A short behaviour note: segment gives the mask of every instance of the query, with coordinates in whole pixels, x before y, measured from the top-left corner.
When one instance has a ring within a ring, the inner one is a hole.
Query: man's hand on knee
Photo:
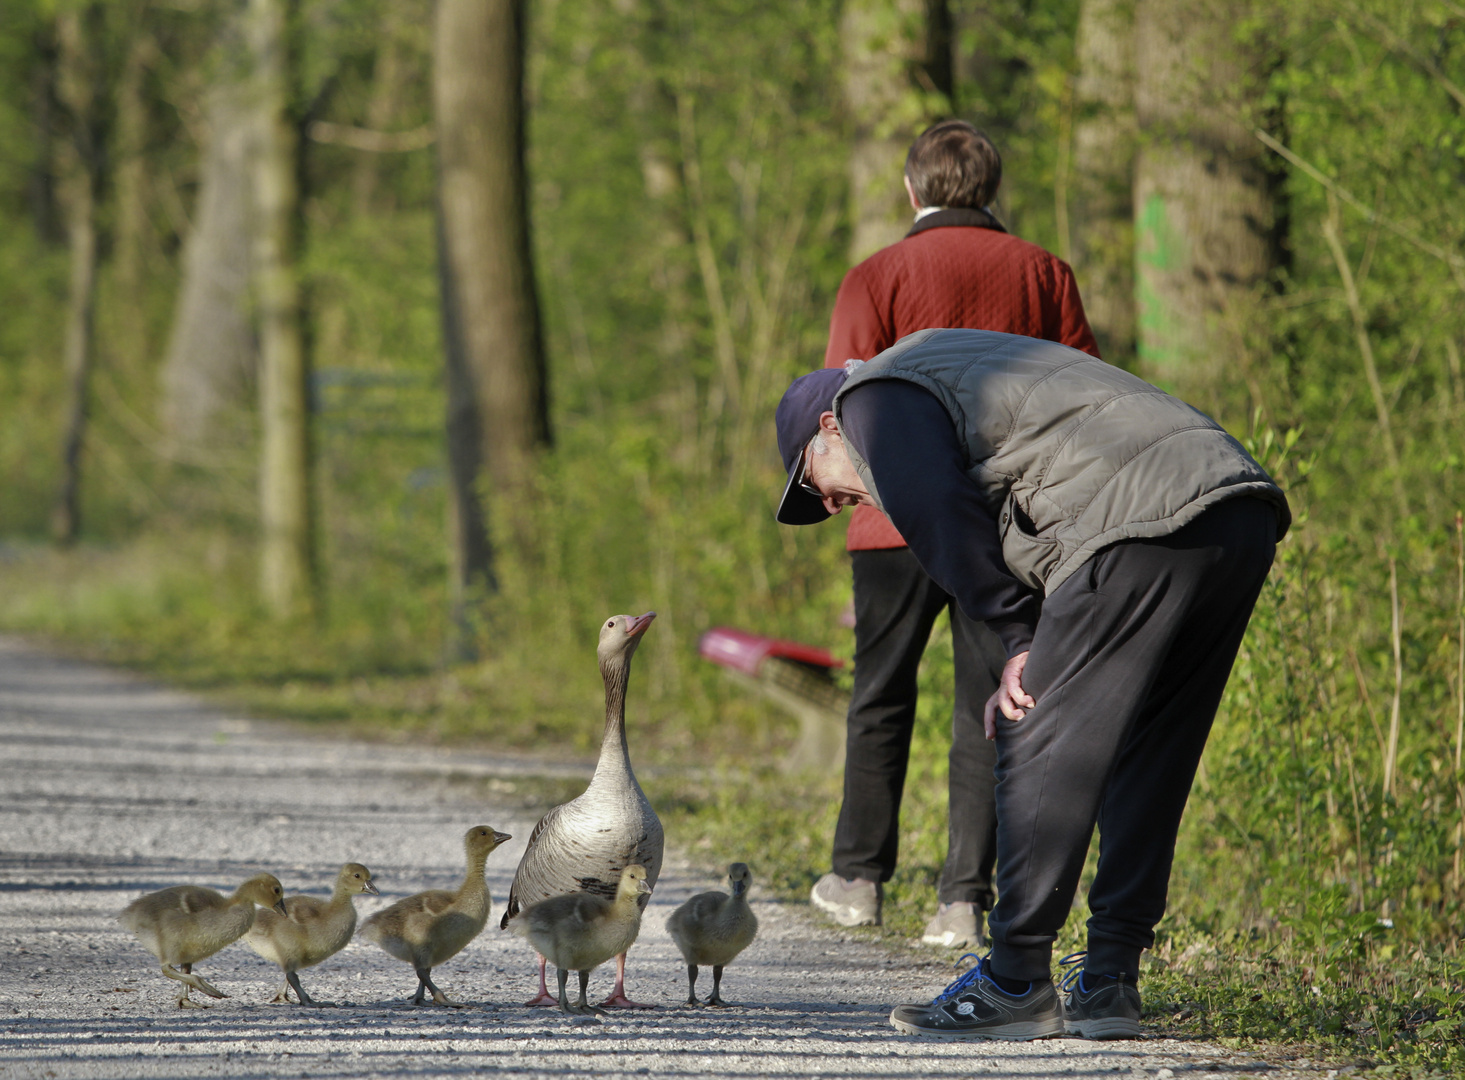
[[[998,711],[1010,721],[1021,720],[1037,702],[1022,688],[1021,678],[1029,653],[1025,651],[1007,659],[997,689],[988,700],[984,708],[984,726],[986,738],[993,741],[996,737],[996,719]]]

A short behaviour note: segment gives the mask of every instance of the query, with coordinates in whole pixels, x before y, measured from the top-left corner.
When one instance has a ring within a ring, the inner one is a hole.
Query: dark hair
[[[946,120],[930,126],[911,144],[904,171],[921,206],[984,208],[994,199],[1000,184],[1002,171],[1000,154],[986,134],[964,120]]]

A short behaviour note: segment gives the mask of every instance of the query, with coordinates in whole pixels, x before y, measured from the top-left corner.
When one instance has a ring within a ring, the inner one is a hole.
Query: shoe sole
[[[1074,1021],[1066,1021],[1066,1034],[1075,1035],[1089,1040],[1102,1041],[1107,1040],[1136,1039],[1142,1037],[1142,1032],[1138,1021],[1127,1017],[1111,1017]]]
[[[889,1021],[895,1029],[903,1034],[923,1036],[955,1041],[967,1040],[984,1041],[1031,1041],[1065,1035],[1064,1021],[1056,1019],[1009,1024],[1002,1028],[985,1031],[960,1031],[944,1029],[927,1029],[892,1016]]]
[[[811,903],[818,909],[828,915],[838,924],[847,927],[870,926],[878,926],[882,924],[879,915],[863,917],[853,914],[849,908],[827,901],[815,894],[811,894]]]

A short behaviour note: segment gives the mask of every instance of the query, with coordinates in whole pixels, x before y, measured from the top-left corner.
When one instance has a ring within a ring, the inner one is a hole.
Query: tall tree
[[[91,4],[65,10],[57,17],[58,64],[57,91],[67,120],[67,136],[57,149],[61,194],[70,259],[70,272],[65,315],[64,350],[67,396],[63,435],[61,480],[52,512],[51,527],[54,540],[66,545],[76,540],[80,527],[80,498],[83,444],[87,425],[90,385],[95,358],[94,321],[98,250],[96,210],[103,170],[100,51],[101,6]]]
[[[1104,357],[1113,363],[1131,363],[1134,351],[1134,316],[1133,192],[1135,149],[1133,0],[1082,0],[1077,33],[1077,68],[1073,138],[1074,185],[1072,261],[1090,323]]]
[[[146,225],[146,166],[148,103],[145,92],[146,76],[157,55],[157,46],[149,25],[149,0],[141,0],[127,9],[120,28],[127,33],[129,40],[116,92],[116,129],[114,159],[115,220],[113,254],[116,275],[130,322],[137,322],[141,313],[141,263]]]
[[[905,154],[914,136],[932,119],[951,110],[953,97],[952,20],[945,0],[850,0],[844,6],[840,34],[844,66],[844,96],[853,127],[853,142],[849,159],[851,223],[850,258],[855,262],[900,239],[909,228],[910,210],[900,179]]]
[[[436,10],[433,89],[438,161],[437,209],[440,283],[447,384],[447,436],[451,483],[451,547],[454,626],[462,630],[472,593],[496,588],[485,491],[511,489],[525,477],[535,451],[550,442],[545,356],[529,238],[523,99],[525,20],[523,0],[439,0]]]
[[[252,166],[259,125],[252,122],[254,105],[249,74],[251,67],[243,43],[244,18],[225,19],[211,60],[212,77],[204,98],[204,144],[199,161],[199,185],[191,230],[184,242],[181,280],[162,372],[162,421],[171,439],[185,447],[209,442],[222,408],[241,404],[255,379],[259,351],[250,310],[250,291],[253,203]]]
[[[1136,0],[1134,53],[1139,58],[1135,100],[1140,137],[1134,187],[1138,357],[1144,375],[1200,398],[1214,409],[1228,370],[1245,362],[1245,336],[1253,298],[1279,258],[1279,220],[1263,148],[1252,136],[1268,66],[1268,46],[1255,32],[1242,36],[1248,0]]]
[[[291,115],[293,3],[288,0],[251,0],[249,34],[254,69],[251,102],[255,111],[256,145],[251,179],[254,191],[253,266],[260,341],[260,404],[261,592],[277,618],[310,611],[315,602],[314,519],[312,500],[312,469],[308,395],[308,357],[304,332],[298,262],[300,237],[299,134]]]

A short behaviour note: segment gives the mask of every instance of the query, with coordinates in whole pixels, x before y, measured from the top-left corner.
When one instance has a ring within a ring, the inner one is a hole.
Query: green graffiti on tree
[[[1152,376],[1174,376],[1183,358],[1183,336],[1173,309],[1156,285],[1156,280],[1185,264],[1185,235],[1172,224],[1164,196],[1152,192],[1145,200],[1135,221],[1137,354]]]

